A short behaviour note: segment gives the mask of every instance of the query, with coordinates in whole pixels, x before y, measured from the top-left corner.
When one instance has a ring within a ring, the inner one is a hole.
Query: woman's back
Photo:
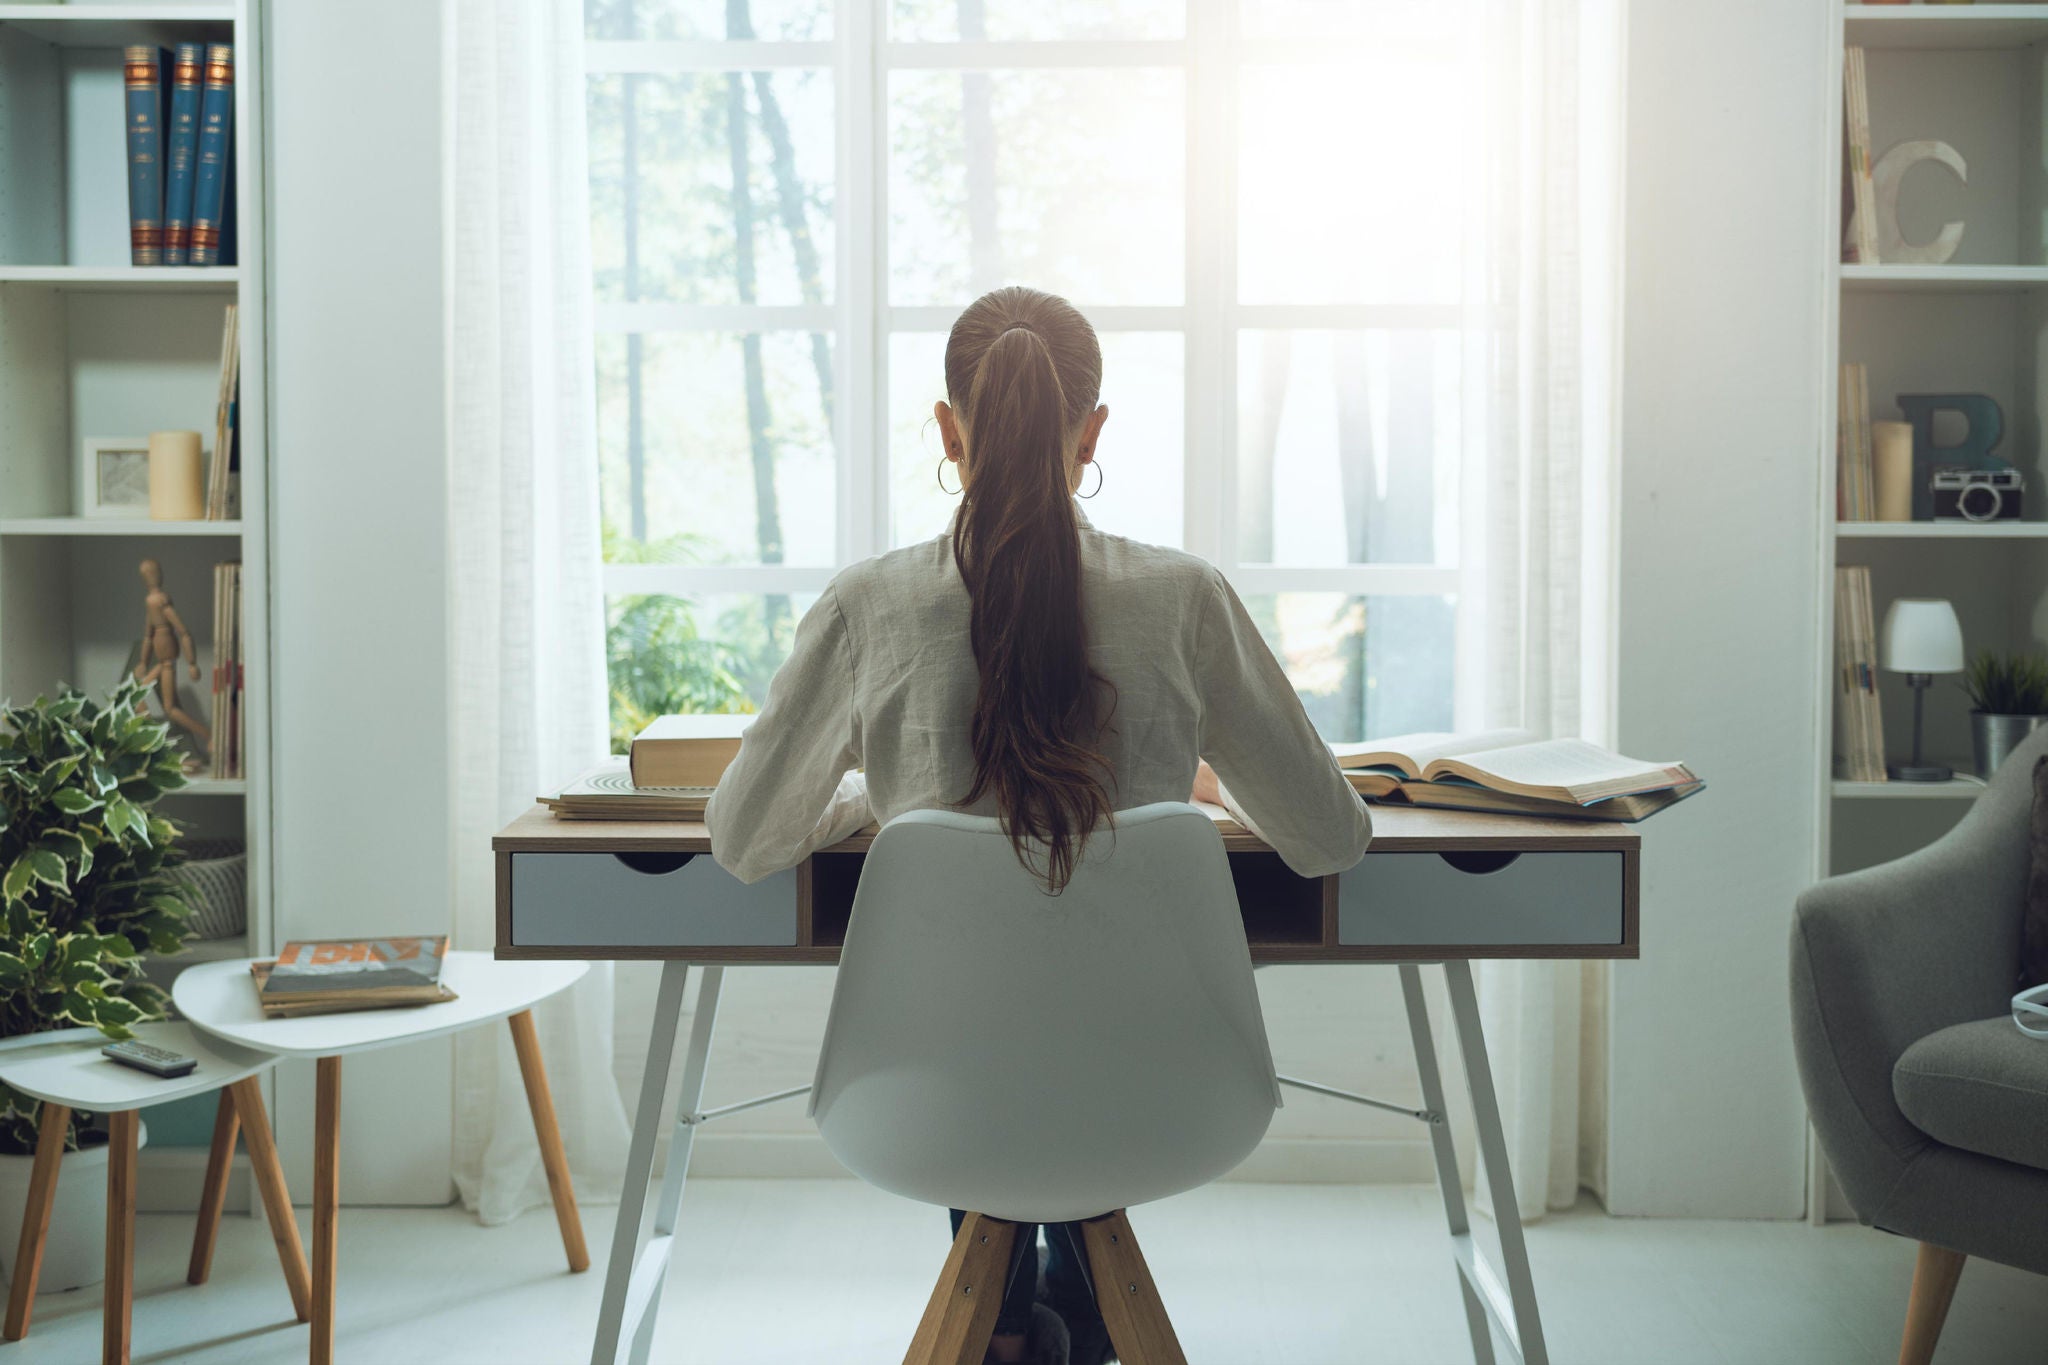
[[[1188,799],[1199,757],[1208,757],[1221,774],[1227,803],[1307,876],[1347,867],[1363,853],[1370,824],[1235,595],[1214,568],[1190,554],[1098,532],[1081,517],[1080,542],[1088,663],[1101,680],[1107,724],[1093,739],[1115,809]],[[818,752],[836,785],[839,739],[856,749],[865,770],[866,819],[882,822],[913,809],[944,808],[998,815],[993,793],[967,805],[975,770],[968,733],[980,683],[969,635],[970,597],[955,565],[950,534],[865,561],[841,573],[801,623],[802,645],[776,679],[771,709],[794,705],[815,711],[798,733],[786,724],[755,725],[714,800],[713,830],[719,861],[745,879],[760,877],[800,858],[810,837],[827,833],[835,812],[778,799]],[[838,824],[863,813],[857,806],[838,815]]]

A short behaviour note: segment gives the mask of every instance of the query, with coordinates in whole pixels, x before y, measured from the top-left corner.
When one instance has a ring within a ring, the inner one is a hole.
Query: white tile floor
[[[1817,1231],[1800,1224],[1610,1220],[1589,1206],[1531,1229],[1530,1244],[1554,1359],[1574,1365],[1882,1363],[1894,1359],[1912,1260],[1910,1244],[1849,1225]],[[1435,1192],[1423,1187],[1348,1188],[1227,1183],[1138,1211],[1133,1220],[1195,1365],[1470,1362]],[[945,1251],[944,1215],[847,1182],[698,1181],[685,1202],[685,1239],[664,1302],[653,1353],[656,1361],[735,1365],[898,1361]],[[551,1214],[539,1210],[503,1227],[482,1228],[459,1210],[346,1209],[342,1220],[338,1357],[342,1362],[545,1363],[587,1360],[603,1261],[584,1276],[567,1276]],[[305,1360],[307,1331],[293,1322],[262,1219],[228,1218],[209,1286],[183,1284],[190,1218],[147,1214],[140,1218],[134,1361],[287,1364]],[[1974,1262],[1965,1270],[1937,1365],[2003,1365],[2048,1359],[2048,1282],[2007,1268]],[[76,1365],[99,1358],[99,1290],[44,1297],[27,1340],[0,1348],[0,1365]],[[611,1210],[586,1211],[592,1249],[608,1247]]]

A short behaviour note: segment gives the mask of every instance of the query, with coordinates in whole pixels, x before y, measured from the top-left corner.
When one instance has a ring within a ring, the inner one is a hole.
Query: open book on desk
[[[1526,730],[1508,729],[1461,735],[1434,732],[1331,746],[1356,791],[1369,799],[1394,803],[1589,819],[1637,821],[1700,790],[1704,783],[1683,764],[1632,759],[1578,739],[1538,740]]]

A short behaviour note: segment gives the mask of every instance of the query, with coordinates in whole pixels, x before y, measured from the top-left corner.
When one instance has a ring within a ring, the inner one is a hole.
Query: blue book
[[[173,266],[186,265],[190,249],[195,170],[205,48],[203,44],[187,43],[176,46],[172,66],[167,138],[164,223],[164,264]]]
[[[164,230],[164,129],[168,91],[164,77],[167,54],[152,45],[129,46],[124,50],[125,116],[129,179],[131,262],[137,266],[154,266],[163,264]]]
[[[234,83],[232,46],[216,43],[207,47],[201,101],[188,263],[197,266],[223,265],[223,222],[230,195]]]

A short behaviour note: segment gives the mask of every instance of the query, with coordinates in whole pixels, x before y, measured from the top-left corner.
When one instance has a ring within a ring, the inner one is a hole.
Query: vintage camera
[[[2023,476],[2019,469],[1995,470],[1959,469],[1937,469],[1930,478],[1934,521],[1986,522],[2021,518],[2024,485]]]

